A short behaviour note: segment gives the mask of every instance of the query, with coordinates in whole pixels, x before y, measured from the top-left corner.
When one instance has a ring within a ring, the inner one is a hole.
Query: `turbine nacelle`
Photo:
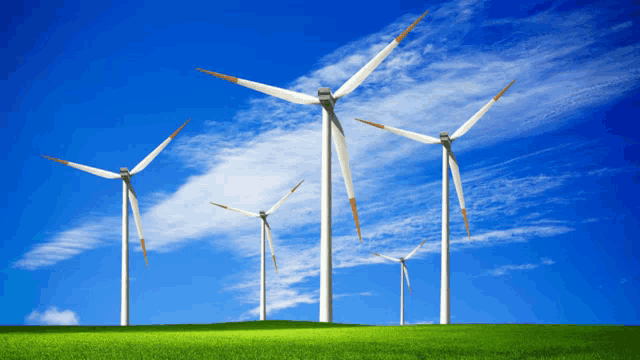
[[[266,219],[268,215],[264,210],[263,210],[259,211],[259,213],[260,217],[266,220]]]
[[[443,145],[447,146],[451,145],[451,144],[453,141],[448,134],[448,132],[441,132],[440,135],[440,139]]]
[[[121,167],[120,170],[120,175],[123,180],[126,180],[131,178],[132,176],[129,171],[128,168],[124,167]]]
[[[320,103],[329,113],[333,112],[333,109],[337,100],[333,95],[331,92],[330,88],[324,87],[318,89],[318,98],[320,102]]]

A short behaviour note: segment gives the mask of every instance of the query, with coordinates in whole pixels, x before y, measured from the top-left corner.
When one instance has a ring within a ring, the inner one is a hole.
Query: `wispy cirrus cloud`
[[[12,267],[32,270],[49,266],[100,246],[107,240],[117,236],[113,229],[118,227],[119,224],[116,218],[111,217],[95,218],[90,220],[84,224],[79,226],[59,233],[55,235],[46,243],[36,245],[19,260],[14,263]]]
[[[353,121],[358,117],[433,136],[442,131],[453,132],[515,77],[518,81],[464,138],[454,144],[459,162],[472,233],[467,239],[453,188],[451,192],[451,250],[526,241],[571,232],[577,224],[550,221],[545,204],[564,204],[573,200],[574,192],[556,193],[580,176],[606,176],[611,170],[565,171],[566,165],[551,161],[544,171],[532,174],[523,172],[527,162],[557,154],[569,145],[563,144],[497,164],[483,158],[472,164],[465,156],[469,149],[487,147],[506,140],[555,129],[581,119],[572,116],[592,107],[611,102],[637,87],[640,76],[639,44],[617,47],[611,38],[601,36],[597,15],[578,11],[568,15],[556,13],[551,9],[533,18],[475,23],[473,15],[483,11],[480,1],[443,3],[384,61],[358,89],[338,103],[337,111],[346,135],[350,161],[365,243],[356,248],[356,233],[338,161],[332,163],[334,270],[379,262],[367,253],[372,250],[403,256],[424,239],[429,240],[415,256],[439,252],[441,170],[437,164],[429,173],[422,170],[441,156],[441,148],[412,141]],[[239,257],[258,257],[260,248],[254,246],[259,222],[209,205],[208,200],[251,211],[267,210],[303,178],[307,180],[269,220],[275,236],[280,272],[275,278],[273,269],[268,268],[268,313],[317,300],[317,290],[304,288],[306,281],[319,275],[320,156],[320,111],[319,107],[295,105],[247,90],[249,109],[237,111],[228,127],[216,127],[214,122],[202,135],[180,137],[168,152],[189,168],[198,169],[172,194],[159,189],[154,197],[140,199],[148,251],[169,252],[192,241],[209,241]],[[321,85],[336,89],[416,18],[414,14],[402,17],[379,32],[347,44],[319,60],[316,69],[283,86],[313,95]],[[15,265],[29,270],[50,266],[118,237],[119,217],[107,218],[59,233],[28,252]],[[512,35],[503,42],[465,47],[465,36],[477,26],[491,27],[510,26]],[[242,282],[226,288],[238,292],[241,303],[253,306],[259,302],[256,268],[249,267]],[[497,225],[495,217],[510,220]],[[254,307],[245,316],[258,315]],[[505,274],[518,268],[503,268]]]
[[[497,276],[501,276],[506,275],[515,271],[524,270],[531,270],[536,269],[542,266],[547,266],[555,264],[555,261],[549,258],[544,258],[537,264],[528,263],[530,264],[510,265],[504,265],[497,268],[489,271],[484,274],[485,275]],[[478,275],[477,277],[483,275]]]

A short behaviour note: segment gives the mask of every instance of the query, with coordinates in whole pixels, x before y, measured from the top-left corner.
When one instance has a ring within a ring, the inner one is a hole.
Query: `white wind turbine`
[[[272,239],[272,235],[270,227],[266,219],[271,214],[299,187],[304,180],[303,180],[291,190],[278,202],[266,212],[261,210],[258,214],[233,208],[223,205],[210,202],[213,205],[229,210],[241,213],[246,216],[257,218],[261,218],[261,279],[260,302],[260,320],[266,320],[266,284],[265,261],[265,227],[267,231],[270,248],[275,269],[277,274],[277,267],[275,254]]]
[[[329,88],[319,88],[317,97],[230,76],[199,68],[197,70],[246,87],[296,104],[315,105],[320,104],[322,108],[322,129],[321,222],[321,263],[320,286],[320,313],[319,317],[321,322],[332,322],[332,284],[331,277],[332,271],[331,250],[332,246],[331,239],[331,134],[333,134],[336,149],[352,210],[360,242],[362,243],[361,233],[358,218],[354,192],[349,164],[344,132],[334,110],[337,100],[355,90],[407,35],[413,28],[428,12],[428,11],[421,16],[338,89],[336,93],[332,94]]]
[[[129,326],[129,253],[128,249],[129,245],[128,199],[131,198],[131,205],[146,264],[148,266],[146,251],[137,198],[136,194],[131,183],[131,178],[145,168],[169,143],[183,128],[190,120],[189,119],[129,172],[126,167],[120,168],[120,174],[51,157],[44,155],[40,155],[47,159],[108,179],[122,179],[123,182],[122,187],[123,191],[122,204],[122,262],[121,285],[121,326]]]
[[[406,275],[407,284],[411,295],[411,290],[408,272],[405,262],[407,260],[415,254],[419,248],[423,245],[425,241],[423,241],[410,253],[404,258],[398,259],[383,255],[371,252],[371,254],[385,258],[389,260],[401,263],[401,310],[400,325],[404,325],[404,278]]]
[[[447,132],[440,132],[440,139],[375,123],[355,118],[359,121],[426,144],[443,144],[442,181],[442,239],[441,262],[441,297],[440,324],[450,324],[450,319],[449,256],[449,188],[448,167],[450,167],[466,228],[470,240],[470,236],[458,164],[451,147],[453,141],[467,132],[488,110],[507,90],[516,80],[514,80],[508,85],[467,121],[450,137]]]

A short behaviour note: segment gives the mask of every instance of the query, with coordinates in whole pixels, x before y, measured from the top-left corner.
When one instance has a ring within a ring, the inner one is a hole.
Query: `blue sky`
[[[407,262],[413,293],[404,300],[406,323],[439,323],[440,291],[441,153],[438,145],[425,145],[354,121],[356,117],[437,137],[440,131],[452,133],[514,78],[519,80],[454,147],[460,167],[472,239],[468,240],[451,180],[451,323],[537,323],[638,324],[640,303],[638,258],[639,172],[638,93],[640,74],[637,7],[626,1],[613,7],[600,3],[484,1],[401,1],[367,5],[346,1],[326,12],[315,3],[291,2],[151,3],[99,5],[76,1],[27,3],[4,12],[0,63],[3,68],[2,151],[6,176],[0,180],[7,191],[0,211],[5,233],[0,254],[0,324],[54,324],[117,325],[120,318],[121,182],[101,178],[40,158],[44,154],[116,172],[123,166],[131,169],[188,118],[193,120],[145,170],[132,180],[139,200],[150,265],[147,270],[130,214],[130,318],[132,324],[209,323],[258,319],[260,221],[211,206],[209,200],[254,212],[268,209],[302,179],[306,181],[270,218],[279,273],[267,262],[267,319],[319,320],[321,110],[316,106],[295,105],[195,71],[195,66],[312,95],[323,85],[335,90],[424,11],[430,12],[358,89],[341,99],[336,111],[344,127],[363,237],[359,244],[337,157],[333,149],[333,321],[342,323],[393,324],[399,323],[399,266],[368,254],[372,251],[400,257],[426,239],[424,246]]]

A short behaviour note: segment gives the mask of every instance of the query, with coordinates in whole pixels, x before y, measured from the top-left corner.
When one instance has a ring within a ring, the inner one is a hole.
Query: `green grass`
[[[122,327],[116,326],[91,327],[87,326],[0,326],[0,359],[241,359],[551,359],[640,359],[640,327],[608,326],[538,325],[422,325],[401,327],[352,325],[281,321],[266,321],[205,325],[167,325]]]

